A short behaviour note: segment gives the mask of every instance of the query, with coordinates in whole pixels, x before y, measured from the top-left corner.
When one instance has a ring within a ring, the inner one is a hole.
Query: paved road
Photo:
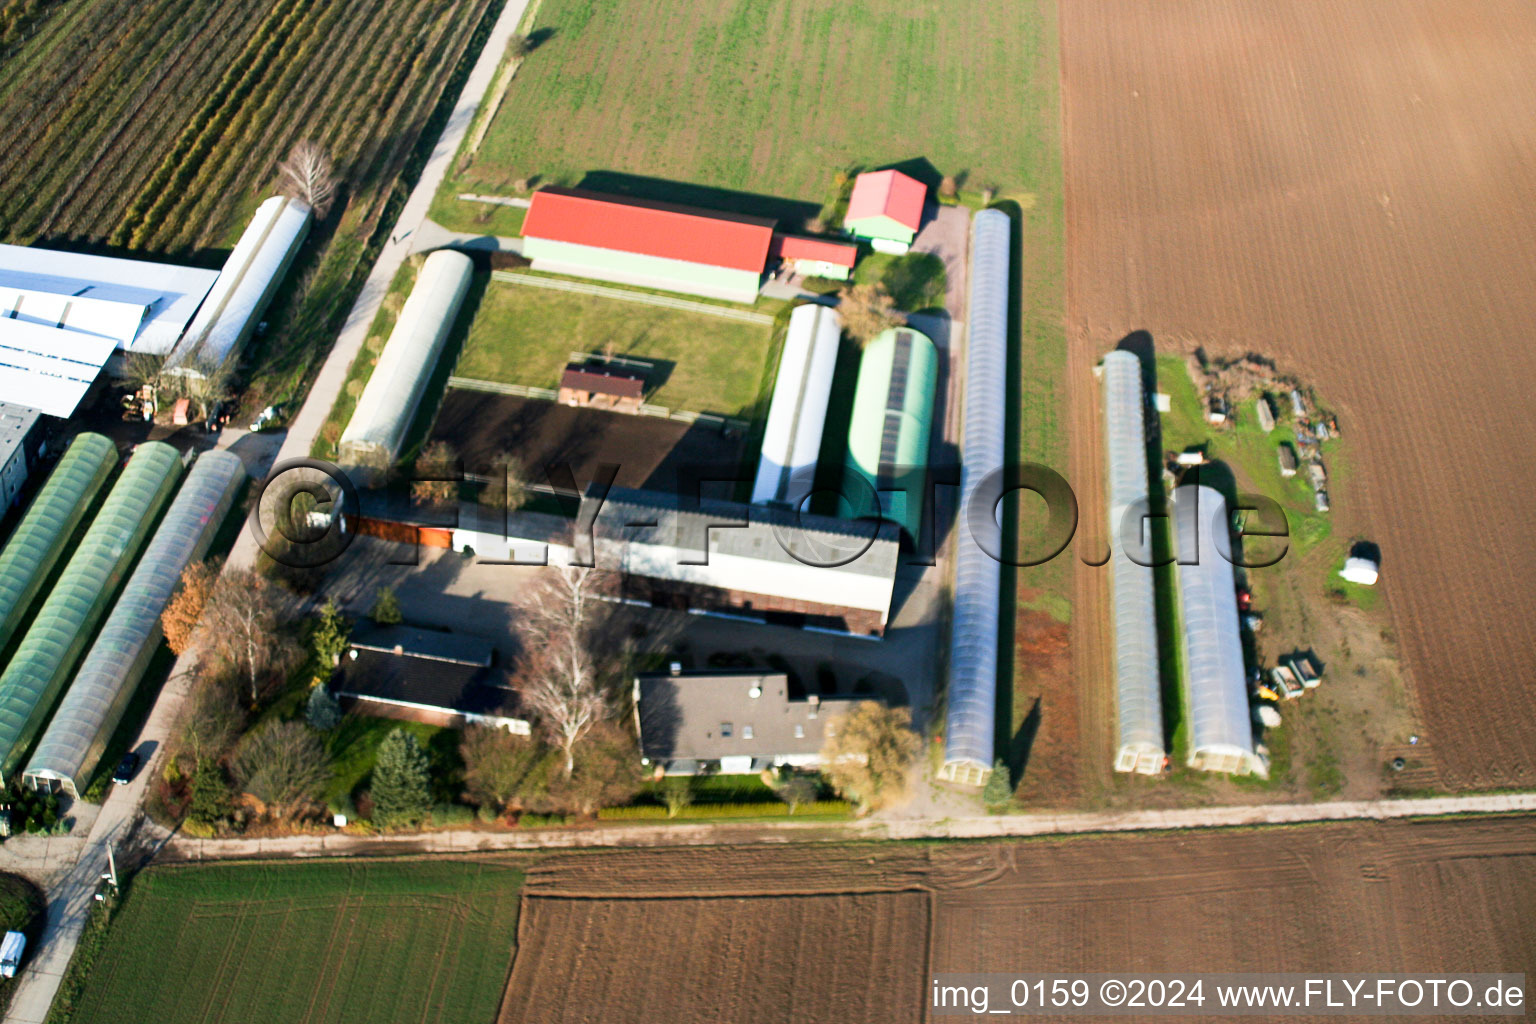
[[[393,229],[306,401],[275,454],[279,459],[307,456],[399,266],[413,250],[412,235],[426,222],[429,203],[443,180],[526,8],[527,0],[509,0],[502,11],[417,184]],[[106,801],[72,866],[50,886],[48,915],[42,936],[20,977],[5,1019],[6,1024],[38,1024],[43,1021],[86,921],[99,877],[107,866],[107,849],[143,844],[152,851],[166,835],[144,819],[139,809],[149,779],[160,769],[158,757],[148,758],[133,785],[116,789]],[[134,748],[159,753],[189,686],[188,665],[178,660]],[[275,455],[267,437],[245,439],[242,431],[232,431],[219,442],[244,456],[253,469],[262,473]],[[257,547],[248,527],[243,531],[229,559],[231,564],[251,564]],[[50,874],[31,862],[29,874]],[[7,860],[0,851],[0,867]],[[70,865],[66,858],[57,867]]]
[[[889,839],[966,839],[1289,824],[1346,820],[1378,820],[1477,813],[1536,813],[1536,792],[1479,796],[1086,813],[1056,813],[909,819],[877,818],[851,822],[784,821],[771,823],[597,825],[593,827],[500,832],[454,831],[391,837],[311,835],[270,839],[201,840],[176,837],[163,853],[167,859],[206,860],[269,857],[274,858],[628,846],[679,846]]]

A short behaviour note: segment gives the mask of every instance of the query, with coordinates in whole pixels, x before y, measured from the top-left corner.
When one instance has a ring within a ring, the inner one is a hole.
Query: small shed
[[[849,234],[868,240],[874,249],[881,252],[901,254],[908,250],[920,226],[927,192],[926,185],[895,169],[862,173],[856,178],[843,223]]]
[[[639,413],[645,386],[645,375],[637,370],[590,363],[583,365],[571,364],[565,368],[560,381],[558,399],[561,404],[602,409],[631,414]]]
[[[1278,455],[1279,467],[1281,475],[1288,478],[1296,475],[1298,468],[1298,458],[1294,446],[1287,442],[1281,442],[1278,446]]]
[[[1256,398],[1255,407],[1258,421],[1262,430],[1268,433],[1275,428],[1276,422],[1274,411],[1267,395],[1261,394]]]
[[[770,260],[777,260],[785,267],[800,275],[837,280],[848,280],[857,261],[858,247],[848,243],[808,237],[775,235],[770,250]]]

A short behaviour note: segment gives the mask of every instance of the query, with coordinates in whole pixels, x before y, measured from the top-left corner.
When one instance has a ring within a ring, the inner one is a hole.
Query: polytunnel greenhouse
[[[231,252],[197,314],[167,361],[168,367],[196,375],[221,366],[239,353],[259,324],[261,316],[290,267],[308,233],[311,217],[310,208],[300,200],[274,195],[261,204]]]
[[[994,749],[1001,565],[963,529],[958,542],[943,775],[953,781],[983,785],[994,764]],[[971,282],[967,350],[961,490],[968,504],[979,481],[1003,465],[1007,419],[1006,395],[1011,222],[1005,213],[991,210],[980,212],[973,221]]]
[[[1227,506],[1221,493],[1209,487],[1189,485],[1176,489],[1174,508],[1177,542],[1180,625],[1190,729],[1189,765],[1201,770],[1243,774],[1267,771],[1254,749],[1232,564]]]
[[[162,635],[161,617],[186,566],[204,557],[247,475],[241,459],[225,450],[202,453],[169,508],[28,763],[24,775],[29,784],[44,789],[57,784],[76,797],[82,792],[156,651]]]
[[[10,778],[99,622],[149,530],[173,488],[181,468],[181,457],[174,447],[160,442],[141,443],[121,474],[0,677],[0,784]]]
[[[1112,351],[1102,360],[1108,472],[1108,532],[1111,539],[1111,585],[1118,710],[1116,771],[1149,774],[1161,772],[1165,756],[1162,719],[1154,585],[1149,538],[1143,536],[1149,495],[1144,393],[1141,360],[1129,351]],[[1131,544],[1141,561],[1132,558]]]
[[[791,315],[761,446],[761,456],[751,497],[752,503],[781,502],[796,504],[812,489],[812,478],[820,451],[841,334],[841,321],[835,309],[815,304],[797,306]]]
[[[908,326],[888,329],[867,344],[860,360],[850,419],[845,472],[861,475],[869,486],[847,489],[843,504],[849,517],[880,516],[905,528],[913,539],[920,537],[938,369],[937,349],[931,339]]]
[[[338,445],[340,460],[349,470],[378,471],[388,468],[397,458],[424,391],[471,282],[473,264],[467,256],[447,249],[430,253],[392,331]]]
[[[82,433],[74,440],[32,502],[0,554],[0,651],[9,643],[77,527],[117,463],[115,444],[100,434]]]

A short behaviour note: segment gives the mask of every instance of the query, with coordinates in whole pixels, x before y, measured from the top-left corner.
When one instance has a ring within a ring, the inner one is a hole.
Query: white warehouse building
[[[1187,485],[1175,490],[1174,509],[1181,639],[1190,725],[1189,766],[1206,771],[1267,776],[1267,765],[1255,751],[1238,617],[1227,507],[1224,497],[1211,487]]]
[[[1108,472],[1108,518],[1106,526],[1111,542],[1111,587],[1118,705],[1116,771],[1149,774],[1160,773],[1166,758],[1163,737],[1155,595],[1146,515],[1149,495],[1145,414],[1146,406],[1140,358],[1128,351],[1112,351],[1102,360]],[[1132,559],[1128,546],[1135,543],[1140,560]]]
[[[338,445],[340,463],[350,470],[367,472],[386,468],[397,459],[421,398],[471,284],[473,263],[464,253],[440,249],[428,255]]]
[[[841,320],[833,308],[810,303],[792,310],[763,437],[760,460],[751,497],[753,504],[780,502],[796,507],[811,490],[823,436],[841,333]]]

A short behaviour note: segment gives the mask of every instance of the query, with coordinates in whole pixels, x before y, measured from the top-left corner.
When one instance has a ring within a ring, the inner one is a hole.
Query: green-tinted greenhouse
[[[914,539],[918,537],[923,509],[938,366],[937,348],[927,336],[906,326],[884,331],[866,346],[861,358],[850,421],[846,471],[863,477],[869,488],[849,479],[844,484],[845,510],[856,517],[876,514],[870,495],[877,489],[882,517],[903,526]]]
[[[27,510],[0,555],[0,651],[8,645],[73,534],[116,464],[116,447],[106,436],[85,432],[75,439]]]
[[[162,615],[186,566],[204,557],[247,474],[241,458],[225,451],[209,451],[199,457],[159,526],[27,765],[24,775],[29,785],[48,789],[57,784],[77,796],[87,783],[159,645]]]
[[[0,783],[9,778],[48,714],[75,663],[89,641],[176,482],[181,469],[181,456],[171,445],[148,441],[137,448],[0,677]]]

